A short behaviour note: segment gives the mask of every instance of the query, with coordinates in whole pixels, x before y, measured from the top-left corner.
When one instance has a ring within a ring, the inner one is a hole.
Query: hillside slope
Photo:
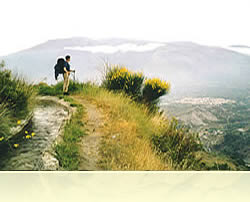
[[[216,154],[211,154],[203,150],[196,135],[183,128],[176,125],[177,121],[168,119],[159,113],[150,113],[145,105],[132,101],[131,98],[122,93],[115,93],[91,83],[80,84],[75,83],[71,91],[72,96],[69,97],[61,96],[61,91],[57,90],[55,95],[69,101],[71,105],[83,110],[83,113],[77,113],[66,128],[63,138],[64,142],[60,143],[56,148],[57,157],[60,163],[65,170],[130,170],[227,170],[237,170],[236,165],[227,157]],[[49,93],[51,88],[59,89],[55,86],[49,86],[41,83],[39,93],[44,94]]]

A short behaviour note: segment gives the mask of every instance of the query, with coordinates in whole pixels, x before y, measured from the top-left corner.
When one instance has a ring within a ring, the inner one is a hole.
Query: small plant
[[[125,92],[125,93],[133,98],[137,99],[139,98],[141,94],[141,90],[144,79],[144,77],[142,73],[137,73],[130,71],[125,67],[117,65],[112,65],[114,66],[107,66],[106,69],[102,85],[106,88],[110,90],[121,91]]]
[[[4,67],[5,67],[5,61],[3,59],[0,64],[0,69]]]

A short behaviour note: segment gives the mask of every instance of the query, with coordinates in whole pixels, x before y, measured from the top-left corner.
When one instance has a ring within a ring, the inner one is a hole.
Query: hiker
[[[63,76],[64,80],[63,91],[64,95],[69,95],[68,90],[69,84],[69,80],[70,72],[75,72],[75,70],[70,70],[70,63],[69,65],[70,60],[70,56],[68,54],[65,58],[66,60],[64,64],[64,66],[63,71],[64,69]]]

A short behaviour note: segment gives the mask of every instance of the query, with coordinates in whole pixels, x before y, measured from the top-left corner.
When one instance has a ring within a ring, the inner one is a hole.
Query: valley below
[[[196,97],[197,96],[189,97],[183,97],[172,99],[165,99],[161,104],[161,108],[164,109],[166,116],[170,117],[174,117],[183,125],[184,125],[194,132],[198,133],[205,149],[210,152],[228,156],[233,160],[240,169],[247,170],[250,168],[250,101],[248,93],[246,91],[245,94],[240,97],[230,98],[225,98],[212,96]]]

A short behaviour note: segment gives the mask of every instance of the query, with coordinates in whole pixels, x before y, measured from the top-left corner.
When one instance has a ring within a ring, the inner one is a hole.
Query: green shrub
[[[43,83],[38,83],[40,84],[33,86],[38,90],[38,94],[40,95],[49,96],[47,95],[51,96],[55,96],[58,95],[58,91],[57,93],[55,89],[53,86],[49,86],[48,84],[41,82]]]
[[[144,79],[144,77],[142,73],[137,73],[130,71],[125,67],[119,66],[120,65],[115,65],[113,66],[107,66],[105,71],[104,78],[102,84],[102,86],[110,90],[121,91],[125,92],[125,93],[133,98],[137,99],[141,96],[141,92],[142,86]]]
[[[8,135],[9,135],[10,131],[10,120],[8,114],[8,110],[4,104],[0,104],[0,142],[5,140]]]
[[[27,112],[29,100],[34,94],[33,85],[29,84],[23,79],[16,76],[13,76],[10,70],[7,70],[3,68],[3,64],[1,62],[0,71],[0,103],[6,103],[7,107],[11,108],[11,112],[12,111],[14,116],[18,116],[24,112]]]
[[[177,128],[178,127],[178,123],[176,119],[173,119],[168,125],[164,134],[160,135],[154,135],[152,139],[154,145],[159,153],[159,154],[163,155],[163,158],[170,163],[173,168],[178,169],[194,169],[198,168],[200,159],[196,159],[195,152],[202,150],[202,146],[197,135],[190,132],[186,129],[181,127]]]

